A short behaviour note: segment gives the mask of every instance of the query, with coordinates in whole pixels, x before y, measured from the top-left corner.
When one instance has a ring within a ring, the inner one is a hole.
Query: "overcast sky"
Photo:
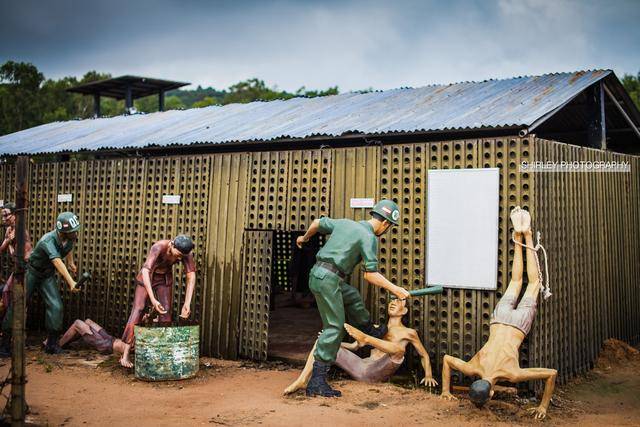
[[[0,0],[0,62],[11,60],[33,62],[47,77],[80,76],[93,69],[114,75],[131,74],[185,81],[223,89],[240,80],[258,77],[283,89],[340,87],[341,91],[371,88],[380,89],[597,68],[612,68],[619,76],[640,71],[640,0],[577,1],[561,0],[399,1],[348,0],[338,1],[243,1],[226,2],[173,0],[58,0],[54,1]]]

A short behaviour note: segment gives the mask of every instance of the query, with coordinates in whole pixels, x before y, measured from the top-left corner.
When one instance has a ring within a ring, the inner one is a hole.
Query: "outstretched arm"
[[[510,381],[515,382],[519,382],[535,380],[546,380],[543,395],[540,404],[537,408],[532,408],[528,410],[530,413],[535,414],[535,419],[544,419],[555,387],[555,380],[557,376],[557,370],[544,368],[526,368],[524,369],[520,369],[513,378],[506,378]]]
[[[408,338],[420,356],[425,375],[421,382],[423,384],[427,387],[434,387],[438,385],[437,381],[432,377],[432,372],[429,355],[422,343],[417,333],[414,329],[410,329],[409,332]]]
[[[394,357],[404,357],[405,351],[405,347],[400,344],[375,338],[366,334],[358,329],[346,323],[345,322],[344,327],[348,334],[355,339],[360,347],[367,345],[370,345],[377,349]]]
[[[195,272],[190,272],[186,274],[187,280],[187,286],[185,298],[180,317],[184,318],[188,318],[191,314],[191,310],[190,308],[195,286],[196,274]]]
[[[299,248],[302,248],[302,245],[307,242],[319,231],[320,221],[319,219],[315,219],[311,224],[304,235],[300,236],[296,239],[296,243]]]
[[[441,397],[450,400],[458,400],[450,393],[450,384],[451,370],[452,368],[468,376],[478,375],[478,371],[468,363],[462,360],[445,354],[443,361],[442,380],[442,390]]]
[[[77,272],[77,267],[74,261],[73,255],[73,251],[70,251],[65,258],[66,266],[67,264],[68,268],[74,276]]]
[[[405,299],[409,297],[409,292],[405,289],[399,286],[395,285],[384,277],[382,274],[376,271],[377,272],[364,272],[364,279],[369,283],[373,285],[387,290],[395,295],[399,299]]]
[[[55,258],[51,260],[54,266],[58,272],[63,278],[67,283],[71,291],[77,291],[76,286],[76,281],[72,278],[63,261],[59,258]]]

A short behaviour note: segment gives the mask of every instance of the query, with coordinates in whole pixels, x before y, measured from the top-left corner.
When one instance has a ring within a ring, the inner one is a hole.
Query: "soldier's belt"
[[[347,275],[345,274],[334,265],[330,263],[322,261],[317,261],[315,265],[319,267],[323,268],[335,274],[343,281],[347,281]]]

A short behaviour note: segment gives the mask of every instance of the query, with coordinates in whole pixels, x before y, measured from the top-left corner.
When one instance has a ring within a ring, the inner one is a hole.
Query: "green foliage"
[[[219,104],[218,100],[210,96],[205,96],[202,100],[194,102],[192,105],[192,108],[200,108],[213,105]]]
[[[177,96],[166,96],[165,99],[165,110],[169,110],[184,109],[185,105],[181,99]]]
[[[40,86],[44,79],[44,75],[37,70],[32,64],[8,61],[0,67],[0,81],[2,82],[0,92],[0,128],[3,133],[15,132],[39,124],[42,113],[41,105],[37,102],[40,92]]]
[[[111,78],[110,74],[89,71],[80,79],[73,77],[64,77],[58,80],[48,79],[32,64],[19,62],[8,61],[0,67],[0,136],[49,122],[92,118],[94,113],[93,97],[67,92],[70,87]],[[306,90],[305,86],[292,93],[267,86],[263,80],[253,78],[235,84],[225,90],[218,90],[210,87],[204,88],[200,86],[192,90],[175,90],[167,93],[165,97],[165,110],[193,108],[234,103],[245,103],[260,100],[265,101],[298,97],[310,97],[334,95],[339,93],[337,86],[322,90]],[[102,116],[108,117],[125,114],[124,101],[102,97],[100,106]],[[158,111],[158,95],[154,95],[134,100],[134,106],[137,111],[147,113]]]
[[[636,76],[625,74],[621,80],[624,87],[629,94],[631,98],[638,108],[640,109],[640,71]]]

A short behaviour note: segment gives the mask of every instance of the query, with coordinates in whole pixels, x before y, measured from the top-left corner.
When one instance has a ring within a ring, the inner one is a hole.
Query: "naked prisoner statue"
[[[406,327],[402,323],[402,316],[407,313],[406,301],[396,299],[389,302],[387,331],[383,338],[379,339],[366,334],[351,325],[345,324],[345,329],[356,341],[352,343],[342,343],[337,355],[336,364],[356,380],[372,383],[388,380],[397,370],[403,362],[407,345],[411,343],[420,356],[425,375],[421,383],[428,387],[435,387],[438,383],[433,379],[429,356],[420,339],[416,330]],[[289,386],[285,389],[284,394],[290,394],[306,386],[311,376],[313,365],[315,361],[314,355],[315,345],[308,357],[306,364],[300,376]],[[370,344],[373,348],[370,356],[366,358],[361,358],[353,352],[359,348]]]
[[[557,373],[556,369],[536,368],[520,368],[519,363],[519,347],[530,330],[536,313],[537,298],[542,286],[542,278],[538,264],[530,225],[531,219],[528,212],[517,207],[510,213],[513,224],[515,249],[511,280],[505,293],[496,306],[491,319],[490,334],[488,341],[469,362],[448,355],[444,357],[442,375],[442,399],[456,399],[450,392],[451,369],[455,369],[470,377],[481,377],[470,386],[469,397],[479,408],[492,398],[497,381],[506,381],[514,383],[535,380],[546,380],[545,387],[539,407],[528,409],[538,419],[544,419],[554,390]],[[526,252],[528,284],[519,305],[517,301],[522,288],[523,270],[522,242],[523,236],[526,243]]]

